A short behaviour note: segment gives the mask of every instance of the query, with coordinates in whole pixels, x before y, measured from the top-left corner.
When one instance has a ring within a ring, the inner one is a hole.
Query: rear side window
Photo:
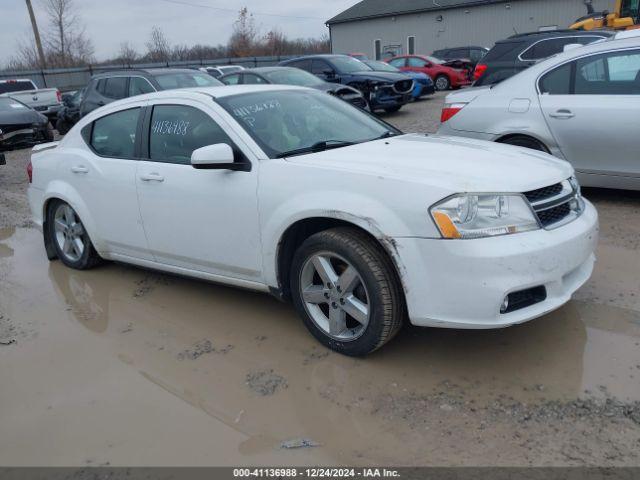
[[[302,60],[291,63],[287,65],[293,67],[305,70],[306,71],[311,72],[311,65],[312,63],[310,59],[308,60]]]
[[[14,92],[25,91],[32,90],[36,88],[31,81],[9,81],[5,82],[0,82],[0,94]]]
[[[139,77],[131,77],[129,85],[129,96],[133,96],[142,94],[151,93],[155,91],[154,87],[145,78]]]
[[[485,55],[483,63],[488,63],[494,61],[500,61],[515,60],[515,58],[520,51],[523,46],[523,42],[504,42],[498,43]]]
[[[231,85],[235,85],[240,84],[240,74],[231,74],[233,75],[228,75],[223,78],[221,78],[221,80],[224,84]]]
[[[127,94],[127,77],[114,77],[105,79],[103,90],[101,92],[104,96],[113,99],[119,99],[126,98]]]
[[[219,125],[208,115],[197,108],[181,105],[158,105],[153,108],[150,131],[149,146],[150,160],[158,162],[190,165],[193,150],[206,146],[219,143],[226,143],[233,148],[233,143]]]
[[[114,113],[103,117],[96,120],[93,124],[90,140],[91,147],[98,155],[125,159],[134,158],[136,134],[139,116],[140,112],[140,108],[135,108]]]
[[[602,37],[578,36],[576,37],[568,37],[543,40],[531,46],[531,47],[521,54],[521,58],[524,60],[537,60],[544,59],[562,52],[565,46],[571,44],[580,44],[585,45],[594,42]]]
[[[561,66],[544,75],[540,81],[540,90],[542,94],[559,95],[566,95],[571,93],[572,85],[572,73],[575,61]]]

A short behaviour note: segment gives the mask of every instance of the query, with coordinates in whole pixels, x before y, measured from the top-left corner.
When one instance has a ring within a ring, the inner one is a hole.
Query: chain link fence
[[[240,65],[249,68],[277,65],[279,62],[300,56],[298,55],[290,55],[286,56],[275,56],[253,57],[224,58],[209,60],[175,61],[152,63],[119,64],[79,67],[71,68],[13,71],[0,71],[0,80],[11,79],[30,79],[40,88],[58,88],[61,92],[75,90],[87,85],[92,75],[106,71],[119,70],[165,68],[169,67],[178,68],[196,68],[209,66]]]

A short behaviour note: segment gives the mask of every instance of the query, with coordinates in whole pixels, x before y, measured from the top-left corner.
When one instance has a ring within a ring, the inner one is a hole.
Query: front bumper
[[[398,254],[402,263],[401,274],[405,291],[410,321],[415,325],[454,328],[484,329],[504,327],[528,321],[558,308],[570,300],[572,294],[588,280],[593,270],[598,234],[598,215],[592,204],[586,201],[585,211],[580,217],[568,224],[554,230],[544,230],[490,238],[470,240],[453,240],[410,238],[396,238]],[[511,293],[544,285],[547,293],[546,299],[528,307],[502,314],[500,308],[505,296]]]

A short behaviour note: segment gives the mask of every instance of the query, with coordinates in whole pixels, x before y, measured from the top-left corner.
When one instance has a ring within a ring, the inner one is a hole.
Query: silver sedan
[[[640,37],[616,39],[571,49],[544,61],[493,87],[470,88],[448,95],[443,109],[439,134],[469,137],[504,143],[545,151],[570,162],[576,170],[582,185],[625,189],[640,190]]]

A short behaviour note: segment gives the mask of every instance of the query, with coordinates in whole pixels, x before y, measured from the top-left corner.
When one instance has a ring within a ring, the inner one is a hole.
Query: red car
[[[386,60],[390,64],[398,68],[403,71],[410,71],[424,73],[430,76],[433,80],[437,90],[445,90],[458,88],[468,85],[472,83],[467,70],[460,68],[453,68],[446,64],[450,63],[430,56],[414,55],[405,55],[399,56]]]

